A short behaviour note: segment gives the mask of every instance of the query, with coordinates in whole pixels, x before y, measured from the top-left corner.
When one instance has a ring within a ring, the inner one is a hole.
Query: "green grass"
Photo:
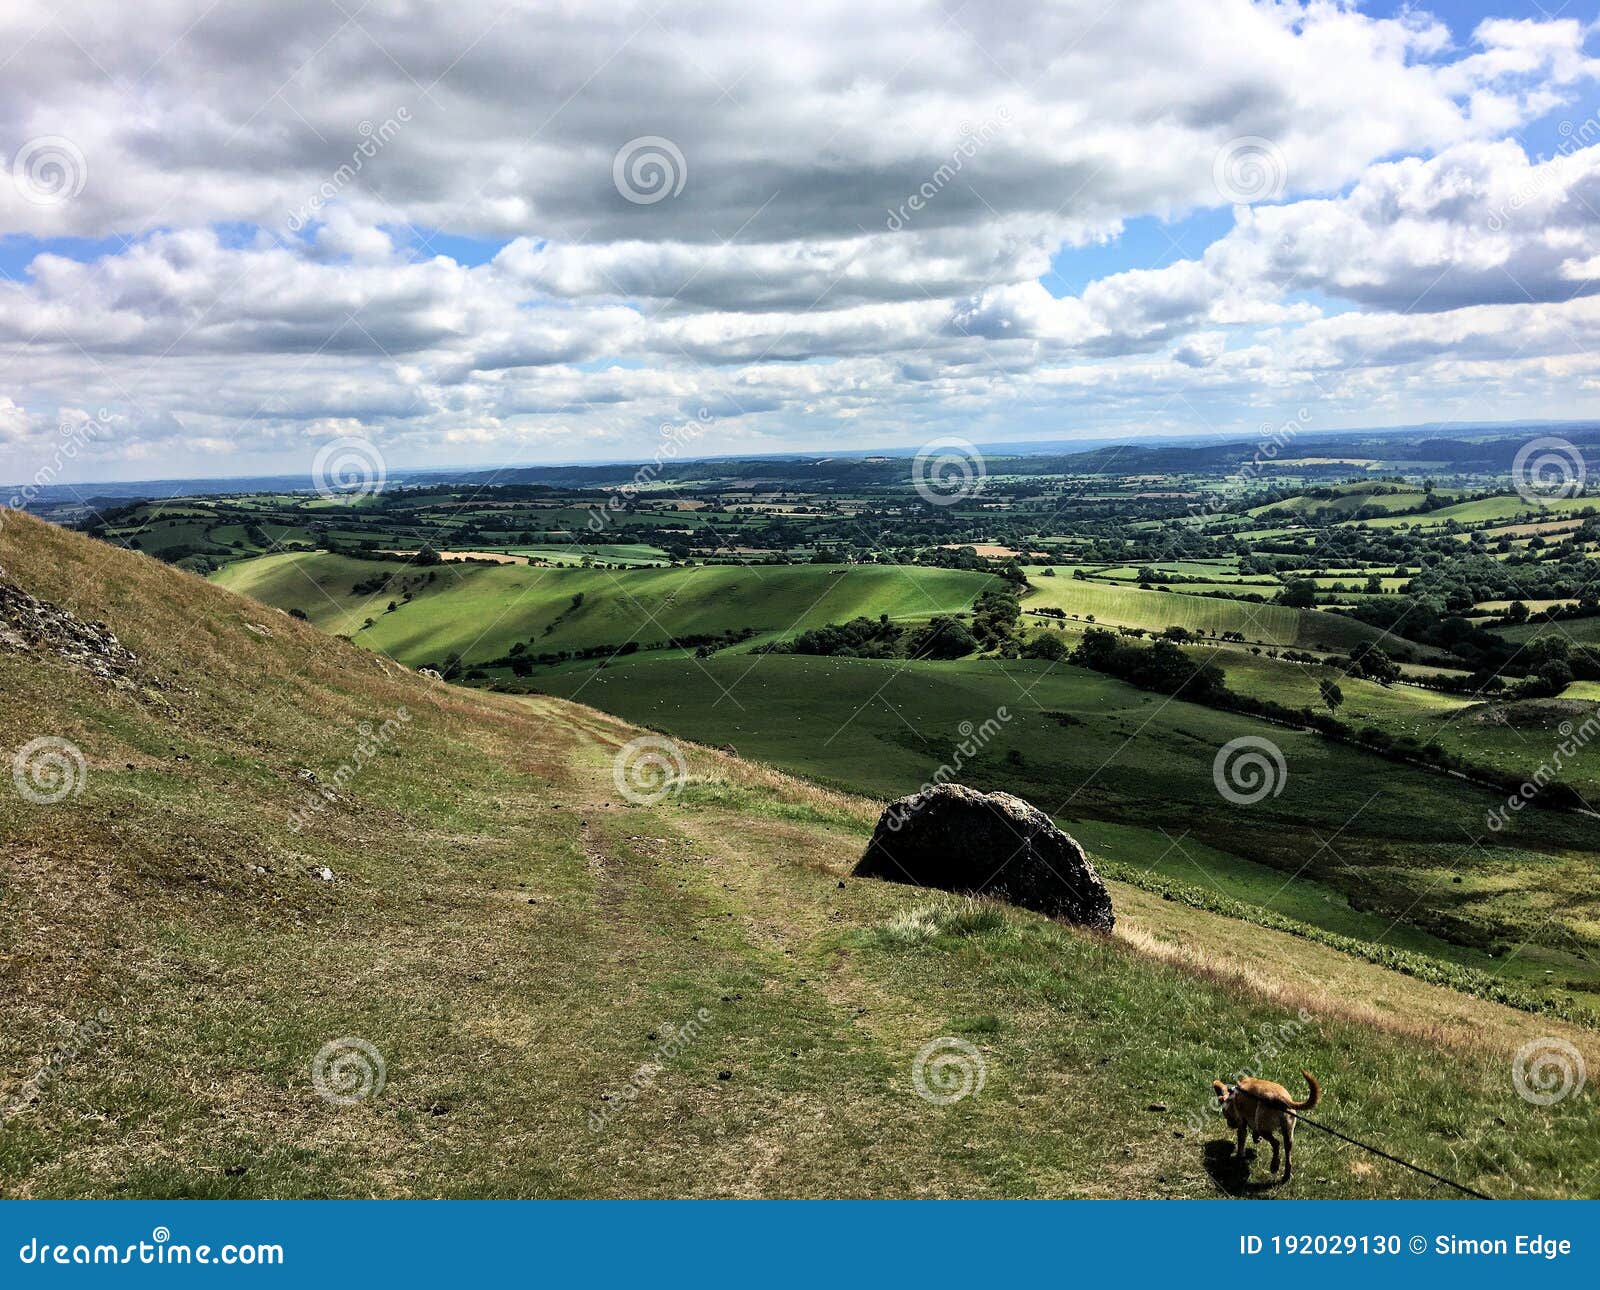
[[[1153,839],[1188,837],[1244,861],[1315,881],[1327,892],[1420,933],[1478,952],[1522,945],[1538,975],[1557,969],[1552,988],[1597,978],[1593,968],[1574,960],[1572,945],[1593,947],[1599,935],[1588,822],[1548,812],[1524,812],[1505,833],[1491,834],[1482,820],[1500,798],[1456,779],[1386,760],[1318,736],[1155,696],[1072,666],[975,660],[950,664],[720,655],[694,664],[655,659],[602,669],[577,668],[533,680],[543,690],[589,703],[653,728],[718,745],[833,785],[890,797],[914,790],[946,765],[962,783],[1017,792],[1071,824],[1144,822]],[[1243,736],[1268,737],[1282,752],[1287,771],[1282,793],[1245,808],[1231,807],[1217,792],[1213,766],[1223,745]],[[998,732],[970,757],[961,755],[962,733],[998,719]],[[1485,840],[1477,847],[1462,830],[1465,823]]]
[[[876,808],[698,748],[684,749],[690,787],[652,807],[626,807],[613,788],[613,759],[638,730],[587,708],[444,688],[168,568],[17,516],[0,531],[0,566],[32,592],[109,624],[140,657],[139,683],[126,692],[52,660],[0,650],[0,747],[51,731],[80,745],[89,771],[79,796],[52,808],[0,794],[7,863],[0,875],[0,958],[8,996],[0,1068],[7,1092],[60,1050],[72,1027],[104,1006],[112,1019],[55,1086],[0,1131],[0,1187],[9,1197],[590,1196],[1193,1196],[1253,1192],[1268,1180],[1223,1163],[1224,1133],[1208,1108],[1210,1079],[1253,1065],[1317,1071],[1341,1125],[1498,1196],[1590,1193],[1600,1158],[1589,1101],[1534,1108],[1513,1092],[1508,1054],[1536,1035],[1567,1036],[1599,1061],[1590,1033],[1481,1002],[1259,927],[1240,948],[1237,921],[1118,884],[1116,939],[849,875]],[[1294,1183],[1261,1195],[1362,1197],[1422,1195],[1427,1183],[1323,1141],[1303,1141]],[[344,1035],[365,1038],[385,1061],[384,1090],[347,1107],[319,1098],[310,1073],[318,1049]],[[919,1050],[950,1035],[975,1045],[986,1070],[983,1091],[944,1107],[916,1096],[912,1074]],[[346,781],[332,778],[368,722],[405,707],[405,732]],[[307,799],[301,769],[340,785],[331,806],[298,834],[286,822]],[[670,1032],[703,1015],[701,1031],[624,1096]]]
[[[864,615],[909,619],[965,610],[992,579],[977,573],[927,568],[872,566],[703,566],[663,569],[595,570],[514,566],[443,565],[428,571],[322,553],[293,553],[240,562],[213,575],[220,585],[283,609],[301,607],[313,623],[412,665],[435,662],[456,651],[469,663],[504,656],[515,642],[526,641],[535,653],[636,641],[646,645],[671,636],[754,628],[761,639],[791,635],[811,627]],[[383,611],[398,589],[358,597],[353,586],[390,573],[415,588],[415,598],[390,614]]]
[[[1336,615],[1269,604],[1252,604],[1236,600],[1102,585],[1057,574],[1054,578],[1039,576],[1042,566],[1025,570],[1035,590],[1024,602],[1027,608],[1053,607],[1083,617],[1092,614],[1099,623],[1160,631],[1172,625],[1209,634],[1238,631],[1248,639],[1288,648],[1315,648],[1347,651],[1358,642],[1377,638],[1378,633],[1367,625]]]

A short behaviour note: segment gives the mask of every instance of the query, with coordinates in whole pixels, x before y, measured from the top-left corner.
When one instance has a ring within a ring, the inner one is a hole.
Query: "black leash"
[[[1373,1154],[1456,1189],[1464,1194],[1480,1199],[1491,1200],[1490,1196],[1444,1176],[1433,1172],[1360,1141],[1326,1125],[1310,1120],[1302,1112],[1293,1112],[1297,1121],[1322,1131]]]

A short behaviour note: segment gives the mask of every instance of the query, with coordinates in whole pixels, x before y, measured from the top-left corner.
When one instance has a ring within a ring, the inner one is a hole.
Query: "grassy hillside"
[[[432,685],[382,659],[168,567],[17,516],[0,531],[0,567],[28,592],[110,625],[137,657],[125,689],[55,655],[0,646],[0,747],[56,736],[82,750],[80,792],[52,806],[0,794],[0,966],[9,1005],[0,1038],[0,1188],[7,1196],[572,1195],[1221,1195],[1266,1182],[1262,1160],[1248,1180],[1222,1161],[1225,1136],[1206,1112],[1209,1079],[1251,1065],[1323,1077],[1328,1119],[1498,1195],[1592,1194],[1600,1158],[1589,1094],[1544,1108],[1519,1099],[1507,1074],[1512,1052],[1560,1037],[1600,1061],[1592,1032],[1497,1007],[1117,884],[1117,937],[1086,936],[1036,917],[847,876],[879,808],[701,748],[686,748],[687,785],[653,807],[627,807],[613,789],[613,757],[638,729],[558,699],[523,700]],[[1416,1196],[1431,1186],[1336,1143],[1304,1136],[1288,1196]],[[986,1068],[983,1090],[951,1105],[930,1105],[911,1086],[915,1054],[942,1035],[972,1043]],[[383,1088],[346,1106],[319,1097],[311,1073],[319,1049],[347,1036],[369,1042],[386,1068]],[[30,1100],[15,1097],[34,1072],[58,1059],[63,1075]],[[666,1035],[704,1017],[692,1039],[654,1065]],[[386,720],[400,727],[370,759],[356,750]],[[334,793],[316,812],[304,771]]]
[[[862,615],[919,618],[966,609],[990,580],[981,574],[939,569],[866,566],[703,566],[669,569],[591,570],[520,565],[448,565],[424,569],[315,552],[275,555],[230,565],[213,576],[220,585],[282,609],[299,608],[317,625],[413,665],[435,662],[456,651],[469,663],[504,656],[515,642],[528,641],[534,653],[638,641],[642,646],[671,636],[717,633],[751,627],[764,639]],[[393,576],[381,590],[360,592],[357,586]]]
[[[1083,617],[1093,614],[1098,623],[1159,631],[1173,625],[1208,634],[1239,631],[1249,640],[1282,647],[1348,651],[1357,642],[1379,639],[1379,632],[1359,622],[1320,611],[1128,587],[1113,587],[1060,576],[1042,577],[1039,567],[1026,570],[1036,592],[1024,601],[1026,608],[1053,607]]]
[[[826,783],[888,797],[911,791],[949,765],[964,782],[1021,793],[1074,829],[1089,821],[1139,827],[1146,836],[1128,859],[1184,861],[1189,838],[1246,864],[1236,870],[1187,863],[1188,879],[1203,884],[1257,878],[1260,865],[1277,874],[1276,889],[1310,880],[1340,918],[1353,906],[1382,917],[1370,934],[1431,933],[1415,947],[1507,976],[1580,1010],[1591,1010],[1600,977],[1594,966],[1600,907],[1593,889],[1592,821],[1572,815],[1524,812],[1503,833],[1491,834],[1482,820],[1503,799],[1452,777],[1389,761],[1316,735],[1158,696],[1070,665],[987,660],[923,664],[780,656],[759,658],[717,656],[691,668],[669,659],[539,676],[533,684],[676,735],[717,744]],[[1246,807],[1231,806],[1216,790],[1215,765],[1221,749],[1236,738],[1269,738],[1283,756],[1282,791]],[[961,753],[962,736],[995,719],[999,729],[974,753]]]

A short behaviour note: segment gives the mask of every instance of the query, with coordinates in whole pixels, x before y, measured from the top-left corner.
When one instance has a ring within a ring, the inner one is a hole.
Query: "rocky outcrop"
[[[983,793],[965,786],[948,784],[892,802],[882,815],[866,851],[854,870],[856,875],[990,897],[1108,933],[1115,924],[1110,895],[1079,843],[1055,826],[1044,813],[1009,793]]]
[[[32,596],[13,583],[0,578],[0,647],[17,652],[52,655],[121,688],[131,688],[139,659],[123,645],[105,623],[84,621],[67,609]]]

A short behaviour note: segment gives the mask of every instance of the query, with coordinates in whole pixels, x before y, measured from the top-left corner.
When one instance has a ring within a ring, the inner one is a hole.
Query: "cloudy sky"
[[[850,0],[645,3],[362,0],[6,0],[0,17],[0,480],[133,478],[308,471],[319,447],[347,435],[370,438],[393,468],[649,457],[667,426],[692,420],[705,453],[910,446],[950,433],[982,441],[1257,431],[1292,418],[1313,428],[1600,415],[1600,44],[1595,3],[1250,3],[1246,0]]]

